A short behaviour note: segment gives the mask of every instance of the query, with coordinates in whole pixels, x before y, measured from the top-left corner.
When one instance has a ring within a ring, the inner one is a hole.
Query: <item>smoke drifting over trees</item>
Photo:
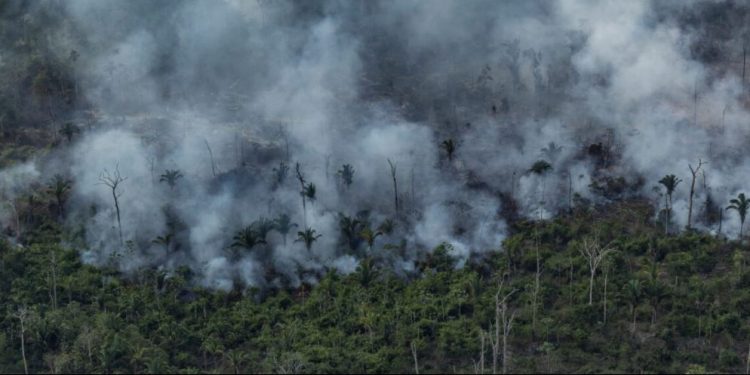
[[[64,140],[45,156],[0,171],[3,225],[20,237],[22,226],[12,206],[25,186],[48,182],[53,175],[71,183],[57,209],[64,222],[83,228],[73,241],[84,244],[83,259],[96,265],[114,261],[123,272],[144,267],[190,267],[206,286],[226,289],[235,284],[272,288],[315,281],[328,268],[350,273],[365,259],[376,258],[402,276],[416,272],[415,262],[445,242],[460,265],[487,252],[500,251],[510,220],[549,218],[571,210],[629,197],[645,197],[654,201],[654,220],[672,220],[664,226],[674,232],[687,226],[689,205],[692,229],[739,235],[739,220],[710,221],[706,218],[721,214],[729,199],[750,188],[750,163],[744,152],[750,134],[744,61],[747,7],[744,3],[665,1],[518,1],[514,2],[456,1],[84,1],[43,1],[32,7],[14,2],[5,5],[4,16],[27,14],[29,29],[45,23],[44,37],[27,43],[45,46],[44,62],[60,68],[23,81],[3,72],[3,102],[14,100],[17,87],[33,87],[34,109],[1,120],[3,124],[21,120],[52,128]],[[658,180],[669,174],[694,183],[694,191],[678,184],[665,207]],[[9,47],[0,53],[1,64],[20,67],[20,46]],[[120,181],[116,191],[99,183],[103,173],[116,170]],[[696,181],[688,166],[706,160]],[[541,160],[550,167],[541,174],[530,171]],[[726,18],[718,29],[712,17]],[[376,229],[388,222],[389,231]]]

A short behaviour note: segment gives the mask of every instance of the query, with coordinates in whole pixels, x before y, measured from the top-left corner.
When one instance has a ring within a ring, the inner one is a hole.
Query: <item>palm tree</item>
[[[636,308],[640,300],[642,293],[642,286],[640,281],[636,279],[631,279],[625,284],[624,288],[626,295],[626,297],[629,301],[631,306],[632,322],[632,327],[631,329],[633,333],[635,332],[636,320]]]
[[[344,164],[341,169],[337,171],[337,175],[339,176],[346,187],[349,188],[350,186],[353,182],[353,178],[355,171],[353,167],[349,164]]]
[[[61,174],[57,174],[49,181],[47,188],[48,193],[53,194],[56,200],[56,204],[58,209],[58,216],[62,219],[63,213],[63,206],[66,193],[71,189],[71,181],[65,178]]]
[[[545,160],[537,160],[532,166],[529,170],[529,172],[539,175],[542,175],[552,169],[552,167],[550,163]]]
[[[183,176],[179,170],[166,170],[165,173],[160,176],[160,178],[159,182],[166,182],[170,188],[171,189],[173,190],[176,185],[178,179],[182,178]]]
[[[357,268],[357,276],[362,286],[366,287],[379,276],[379,273],[375,266],[375,263],[372,257],[367,257],[361,261]]]
[[[292,223],[289,214],[282,214],[273,221],[274,229],[279,232],[282,236],[283,240],[283,244],[286,245],[287,241],[287,235],[293,228],[298,226],[296,223]]]
[[[71,142],[74,135],[80,133],[80,128],[73,123],[71,122],[66,122],[60,130],[59,132],[64,136],[65,136],[69,143]]]
[[[265,240],[268,234],[271,230],[275,229],[275,222],[264,217],[260,217],[260,218],[251,224],[251,226],[256,233],[261,238]]]
[[[672,196],[677,186],[682,180],[677,178],[675,175],[671,174],[663,177],[659,182],[661,184],[665,187],[666,191],[665,200],[666,211],[665,234],[668,232],[668,227],[671,217],[672,200]]]
[[[249,251],[253,249],[256,245],[266,244],[265,239],[259,235],[255,228],[251,225],[237,232],[237,234],[233,238],[233,242],[230,247],[233,251],[232,255],[235,260],[240,257],[236,250],[237,249],[244,249]]]
[[[355,218],[350,217],[343,214],[339,212],[339,227],[343,237],[347,239],[347,243],[352,251],[355,251],[359,244],[361,239],[359,235],[363,226],[361,221]]]
[[[730,205],[725,209],[728,210],[733,209],[738,212],[741,224],[739,237],[742,241],[744,223],[748,209],[750,206],[750,200],[747,199],[744,193],[740,193],[737,198],[730,200]]]
[[[294,242],[303,242],[308,252],[310,252],[313,244],[316,240],[323,235],[316,234],[315,229],[307,228],[303,231],[298,231],[298,239]]]
[[[389,219],[385,219],[378,227],[378,231],[383,233],[381,234],[389,235],[393,232],[395,228],[395,224],[393,220]]]
[[[289,166],[283,161],[282,160],[279,164],[278,168],[273,168],[274,179],[274,183],[276,187],[282,185],[286,178],[288,174],[289,170]]]
[[[446,151],[447,156],[449,161],[452,161],[452,159],[456,149],[456,144],[453,139],[446,139],[448,140],[444,140],[441,144],[441,148]]]
[[[159,236],[151,242],[153,243],[162,246],[167,253],[171,250],[171,245],[174,235],[173,233],[167,233],[167,234],[163,236]]]
[[[311,202],[314,202],[316,198],[316,188],[315,184],[311,183],[307,183],[309,184],[306,184],[302,192],[300,193],[302,194],[304,198]]]
[[[367,242],[369,251],[371,254],[374,243],[375,239],[379,236],[383,234],[382,232],[378,231],[374,231],[369,227],[365,227],[360,233],[360,237]]]
[[[547,147],[541,149],[541,152],[544,157],[549,160],[553,162],[555,162],[557,159],[562,150],[562,147],[555,144],[555,142],[549,142]]]
[[[242,368],[244,364],[250,359],[248,354],[237,349],[235,349],[224,353],[225,358],[233,370],[234,374],[238,374],[242,373]]]

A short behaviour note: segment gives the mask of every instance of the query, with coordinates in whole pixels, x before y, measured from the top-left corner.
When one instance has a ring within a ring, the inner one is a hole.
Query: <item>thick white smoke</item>
[[[614,198],[592,192],[589,186],[621,177],[636,188],[619,195],[646,195],[659,204],[664,201],[653,189],[663,175],[673,173],[683,180],[674,197],[674,228],[685,226],[690,165],[706,160],[697,190],[695,216],[708,195],[721,206],[746,187],[750,164],[736,153],[748,138],[744,91],[738,69],[720,70],[694,57],[691,47],[701,36],[686,28],[679,15],[699,11],[705,3],[631,1],[491,2],[432,1],[292,2],[240,1],[120,2],[79,0],[66,3],[68,21],[55,37],[61,56],[77,50],[76,78],[83,96],[80,113],[70,119],[86,130],[69,146],[64,145],[51,157],[0,172],[5,200],[40,177],[62,172],[75,182],[67,208],[67,222],[85,223],[86,261],[102,264],[118,255],[120,269],[191,267],[204,285],[227,290],[236,282],[261,287],[313,282],[328,269],[352,273],[364,257],[374,256],[402,275],[412,272],[418,259],[442,243],[449,243],[460,267],[473,256],[500,250],[510,210],[530,219],[547,219],[567,209],[574,196],[595,202]],[[262,218],[273,220],[286,213],[295,225],[285,237],[271,230],[263,243],[236,256],[232,248],[237,232]],[[123,242],[119,237],[111,190],[100,179],[118,172],[125,178],[119,188]],[[360,233],[367,225],[374,231],[390,221],[395,227],[374,238],[374,255]],[[303,203],[295,168],[298,163],[305,182],[316,185],[316,197]],[[345,238],[340,215],[361,220],[353,239]],[[296,236],[306,225],[320,235],[309,249]],[[181,171],[174,188],[159,179],[168,169]],[[356,170],[350,187],[337,173],[347,163]],[[548,160],[552,169],[540,175],[529,171],[537,160]],[[738,221],[725,218],[724,232],[738,233]],[[450,139],[457,145],[450,158],[441,143]],[[393,164],[398,187],[398,211],[389,161]],[[715,230],[716,224],[695,220],[699,229]],[[6,206],[0,212],[5,223],[13,218]]]

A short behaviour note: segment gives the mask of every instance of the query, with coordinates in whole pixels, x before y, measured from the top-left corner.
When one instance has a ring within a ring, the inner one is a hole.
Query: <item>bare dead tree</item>
[[[593,290],[594,278],[597,270],[606,256],[616,250],[609,245],[603,246],[600,245],[598,237],[584,237],[579,251],[586,259],[588,263],[590,271],[589,294],[589,305],[592,305],[593,301]]]
[[[415,374],[419,374],[419,366],[418,361],[417,350],[415,341],[412,341],[410,344],[412,356],[413,356],[414,363],[415,369]]]
[[[536,334],[536,326],[538,309],[538,305],[539,295],[541,291],[540,279],[543,271],[540,265],[538,251],[538,246],[537,249],[537,265],[535,275],[534,283],[534,287],[532,291],[532,335],[535,336]]]
[[[606,326],[607,320],[607,292],[608,278],[608,274],[610,269],[610,265],[609,262],[605,261],[603,265],[604,276],[604,280],[603,303],[603,321]]]
[[[475,369],[475,372],[477,372],[481,374],[484,374],[485,370],[485,349],[486,337],[487,333],[483,330],[481,330],[480,333],[480,349],[479,364],[478,369]]]
[[[306,200],[304,192],[305,188],[305,180],[300,168],[300,164],[296,162],[295,168],[296,174],[301,186],[301,192],[303,208],[303,223],[305,228],[307,228],[306,219]]]
[[[151,180],[152,184],[156,184],[155,173],[155,164],[156,158],[153,156],[151,156],[147,158],[147,159],[150,165],[150,170]]]
[[[26,324],[29,318],[29,311],[25,306],[18,309],[14,316],[15,318],[19,319],[20,325],[21,352],[24,366],[24,370],[25,374],[29,374],[28,368],[28,364],[26,356],[25,347],[25,340]]]
[[[502,373],[506,375],[509,357],[508,352],[508,340],[516,314],[515,310],[509,313],[508,304],[508,298],[518,290],[514,289],[507,293],[501,296],[505,280],[503,278],[498,286],[495,296],[495,324],[494,322],[495,336],[493,341],[490,337],[493,353],[493,374],[497,374],[497,364],[499,355],[502,353]],[[502,328],[502,349],[500,351],[501,333]]]
[[[394,194],[395,209],[397,216],[399,212],[398,186],[397,188],[396,166],[390,159],[387,159],[388,163],[390,167],[390,171],[393,182]]]
[[[117,163],[114,174],[110,174],[108,170],[105,169],[99,176],[99,184],[103,184],[111,189],[114,203],[116,211],[116,215],[118,226],[120,243],[123,244],[123,239],[121,223],[121,215],[119,203],[119,198],[123,193],[122,191],[118,192],[121,183],[127,180],[127,177],[122,177],[119,171],[119,163]]]
[[[747,47],[743,42],[743,57],[742,76],[742,81],[743,87],[745,83],[746,63]]]
[[[204,141],[207,148],[209,154],[212,171],[213,177],[216,177],[216,167],[213,154],[207,139],[204,138]]]
[[[687,227],[688,230],[691,229],[692,215],[693,203],[693,199],[695,191],[695,184],[697,175],[704,164],[707,164],[700,158],[698,164],[696,168],[694,168],[689,163],[689,168],[692,175],[691,187],[689,197],[689,209]]]
[[[694,84],[694,99],[694,126],[697,126],[697,100],[698,96],[697,91],[697,83],[698,85],[697,79]]]
[[[52,305],[55,310],[58,306],[57,289],[58,267],[58,261],[56,253],[53,249],[50,253],[50,263],[49,280],[51,283],[50,296],[52,301]]]

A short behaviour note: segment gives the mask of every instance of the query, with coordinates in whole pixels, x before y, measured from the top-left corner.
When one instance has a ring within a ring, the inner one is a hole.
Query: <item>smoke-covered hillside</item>
[[[2,221],[6,237],[20,244],[30,241],[46,212],[72,233],[62,241],[80,249],[83,262],[115,266],[126,273],[152,266],[170,271],[187,265],[206,287],[228,289],[234,285],[284,287],[316,282],[328,269],[351,273],[363,259],[375,258],[400,275],[417,274],[417,262],[443,243],[462,264],[502,250],[502,241],[517,220],[543,220],[619,200],[638,198],[650,200],[654,209],[649,219],[676,233],[689,226],[700,231],[737,237],[741,224],[723,206],[748,187],[750,166],[743,150],[750,134],[745,78],[746,6],[743,2],[681,1],[502,1],[159,1],[2,2],[1,52],[3,118]],[[45,203],[27,192],[49,185],[55,199]],[[669,173],[682,180],[671,195],[659,181]]]

